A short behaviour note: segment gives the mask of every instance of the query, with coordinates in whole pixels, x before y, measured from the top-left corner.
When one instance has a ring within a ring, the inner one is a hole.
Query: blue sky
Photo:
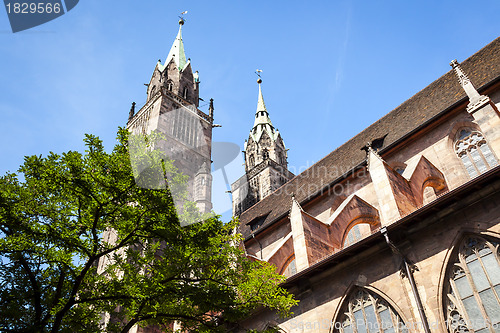
[[[132,100],[140,106],[145,102],[146,90],[143,84],[148,82],[158,58],[164,61],[177,32],[179,12],[188,10],[183,31],[186,56],[191,58],[193,69],[200,72],[202,98],[215,100],[215,122],[223,126],[214,130],[214,141],[227,141],[242,145],[252,125],[257,102],[256,68],[263,69],[263,94],[273,123],[280,131],[289,150],[289,161],[292,171],[302,171],[451,69],[448,63],[455,58],[462,61],[496,38],[500,30],[500,1],[494,1],[338,1],[134,1],[130,0],[116,1],[82,0],[72,11],[53,21],[26,31],[12,34],[4,8],[0,9],[0,173],[15,171],[27,155],[83,149],[84,132],[99,135],[109,149],[114,144],[117,127],[125,124]]]

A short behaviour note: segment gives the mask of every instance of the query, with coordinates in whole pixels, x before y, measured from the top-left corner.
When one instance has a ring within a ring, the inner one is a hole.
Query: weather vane
[[[258,75],[259,79],[261,78],[261,74],[263,71],[259,69],[258,69],[254,72]]]
[[[184,15],[188,13],[187,9],[186,11],[183,11],[180,15],[179,17],[183,22],[184,20],[183,14]]]

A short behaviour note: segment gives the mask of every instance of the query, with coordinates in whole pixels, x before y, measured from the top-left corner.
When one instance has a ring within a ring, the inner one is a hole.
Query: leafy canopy
[[[10,173],[0,177],[0,331],[51,332],[126,332],[135,324],[142,326],[152,325],[169,332],[174,321],[181,324],[184,329],[200,332],[222,332],[257,308],[268,307],[285,316],[296,302],[291,295],[279,286],[283,279],[270,264],[248,261],[239,247],[240,235],[233,232],[237,224],[235,220],[225,224],[217,217],[181,228],[170,192],[166,189],[160,190],[146,189],[136,186],[129,159],[127,130],[119,128],[118,143],[110,154],[106,152],[100,139],[91,135],[85,136],[86,153],[70,151],[61,155],[50,153],[47,157],[28,156],[17,174]],[[163,168],[169,176],[169,186],[184,186],[186,180],[169,161],[164,161]],[[186,214],[193,214],[193,204],[186,203]],[[161,159],[153,149],[146,158]]]

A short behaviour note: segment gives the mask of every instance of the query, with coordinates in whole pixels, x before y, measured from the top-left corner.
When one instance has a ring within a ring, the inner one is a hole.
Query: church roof
[[[182,37],[182,27],[185,22],[181,19],[179,22],[179,30],[164,64],[163,67],[167,66],[170,62],[173,59],[176,64],[179,71],[181,71],[185,69],[189,63],[189,60],[186,59]]]
[[[240,231],[246,240],[251,234],[250,222],[258,218],[265,218],[264,223],[253,233],[258,233],[270,225],[287,215],[291,204],[291,194],[293,193],[298,201],[302,204],[306,203],[327,187],[338,181],[351,170],[365,161],[366,153],[361,148],[374,139],[387,135],[380,152],[382,153],[405,138],[466,100],[465,92],[457,81],[454,72],[451,70],[445,74],[377,121],[300,174],[296,176],[282,187],[241,214],[240,219]],[[500,38],[498,38],[460,64],[479,90],[484,89],[487,85],[500,79]]]
[[[277,140],[279,132],[274,128],[270,119],[269,114],[266,108],[262,92],[261,86],[262,80],[259,78],[258,82],[259,86],[258,104],[257,107],[254,124],[252,130],[250,131],[250,135],[254,141],[258,142],[265,131],[273,141]]]

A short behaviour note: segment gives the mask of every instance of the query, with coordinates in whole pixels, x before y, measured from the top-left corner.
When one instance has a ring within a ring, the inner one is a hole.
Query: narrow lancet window
[[[253,155],[250,155],[249,158],[249,167],[252,168],[254,167],[255,163],[255,159]]]

